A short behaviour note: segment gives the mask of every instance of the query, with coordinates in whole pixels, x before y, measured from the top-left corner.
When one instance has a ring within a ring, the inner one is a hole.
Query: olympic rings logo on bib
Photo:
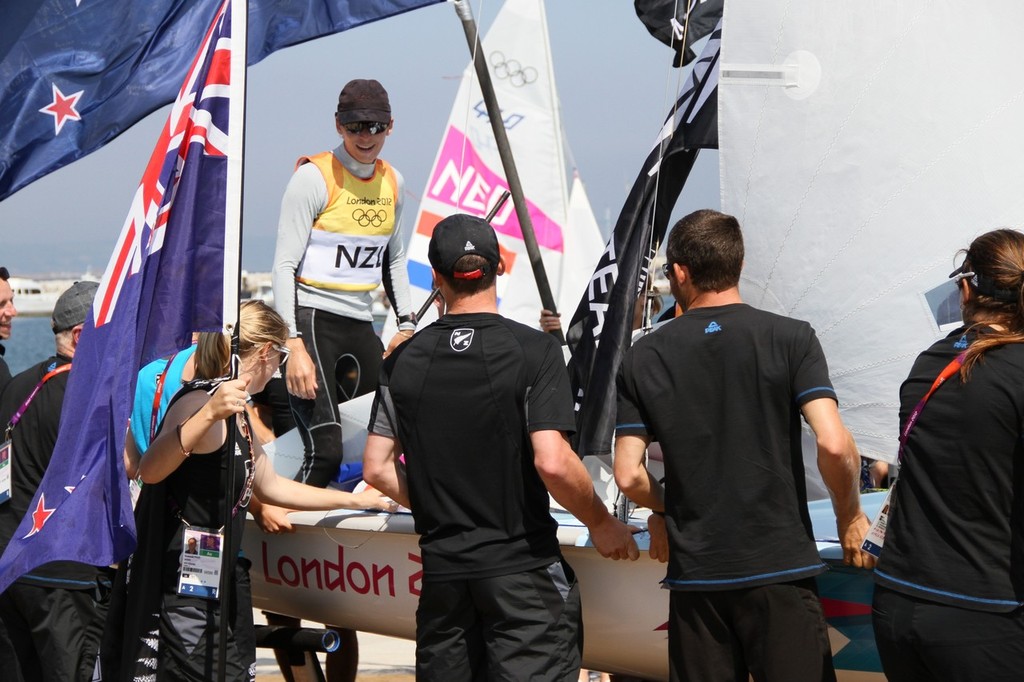
[[[373,209],[357,209],[352,213],[352,217],[361,227],[380,227],[388,218],[387,212],[383,210]]]

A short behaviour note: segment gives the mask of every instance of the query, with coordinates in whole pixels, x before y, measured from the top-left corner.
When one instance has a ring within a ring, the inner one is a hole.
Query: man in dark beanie
[[[43,565],[23,575],[0,596],[0,614],[18,656],[24,680],[91,680],[110,588],[110,571],[104,567],[95,567],[71,561],[55,561]],[[82,331],[98,287],[97,282],[77,282],[58,297],[50,322],[55,336],[56,355],[14,376],[0,400],[0,423],[7,426],[10,434],[12,477],[10,499],[0,506],[0,551],[5,548],[25,515],[53,455],[69,372]]]
[[[406,248],[410,236],[402,221],[404,184],[401,174],[378,156],[393,126],[389,96],[377,80],[356,79],[347,83],[340,93],[333,123],[343,142],[333,150],[300,158],[282,201],[273,271],[274,305],[290,328],[290,361],[284,371],[292,414],[304,445],[304,460],[296,479],[322,488],[337,477],[343,458],[339,403],[374,390],[384,348],[373,327],[372,306],[377,288],[383,284],[398,317],[399,331],[392,340],[392,347],[411,336],[415,327],[407,273]],[[358,650],[354,632],[343,630],[340,653],[328,656],[327,675],[330,682],[355,679]]]

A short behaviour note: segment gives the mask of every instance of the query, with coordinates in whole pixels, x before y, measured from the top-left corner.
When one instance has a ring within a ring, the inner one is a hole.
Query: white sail
[[[563,328],[568,328],[568,323],[576,309],[593,275],[594,270],[605,247],[605,241],[602,236],[583,183],[578,174],[574,173],[569,198],[567,221],[567,228],[564,233],[564,251],[557,288],[556,304],[562,316]]]
[[[582,289],[573,275],[568,304],[562,302],[562,284],[567,252],[576,260],[575,245],[578,237],[568,235],[569,202],[563,139],[549,45],[546,18],[542,0],[506,0],[481,44],[492,80],[555,302],[574,310]],[[432,287],[427,247],[434,226],[441,218],[459,211],[484,216],[508,185],[471,61],[465,71],[421,202],[409,251],[409,271],[414,303],[418,308]],[[498,280],[499,308],[504,315],[528,324],[536,324],[542,306],[511,199],[491,222],[499,236],[508,272]],[[583,230],[598,229],[591,211],[590,222]],[[578,266],[592,269],[596,256]]]
[[[913,116],[943,118],[970,107],[960,102],[948,112],[918,108],[897,114],[906,101],[897,96],[866,103],[881,134],[870,140],[872,124],[852,123],[846,112],[864,100],[865,80],[875,82],[886,59],[884,38],[870,37],[883,24],[901,27],[906,16],[853,18],[866,3],[822,7],[800,0],[784,19],[761,11],[762,0],[730,0],[728,10],[744,7],[725,29],[726,48],[733,48],[732,63],[745,65],[748,82],[771,72],[757,65],[783,63],[792,51],[791,22],[819,41],[802,48],[826,57],[819,89],[796,101],[779,90],[727,81],[720,85],[723,205],[742,219],[748,244],[744,294],[751,303],[812,320],[825,344],[847,418],[864,447],[874,432],[883,434],[881,450],[889,449],[895,432],[896,390],[910,360],[939,330],[939,324],[914,321],[936,307],[917,293],[940,285],[951,266],[951,251],[971,239],[964,226],[979,215],[978,232],[999,216],[979,211],[1020,199],[1008,190],[1021,169],[1005,163],[1012,153],[1023,159],[1019,136],[1009,139],[1010,151],[995,150],[991,172],[972,164],[963,182],[971,186],[971,211],[904,207],[904,201],[920,202],[924,185],[950,195],[956,187],[932,184],[931,168],[962,156],[961,141],[989,144],[988,123],[1004,128],[1008,119],[994,113],[956,131],[943,125],[932,154],[923,140],[902,159],[901,136],[914,137],[918,130],[887,131],[885,121]],[[318,622],[346,618],[340,626],[413,638],[422,567],[411,516],[346,512],[292,514],[296,533],[269,537],[249,528],[245,551],[254,558],[253,591],[257,608],[292,613]],[[636,564],[601,560],[576,521],[556,512],[562,550],[579,575],[587,633],[583,662],[586,667],[653,680],[667,680],[666,593],[658,587],[665,568],[643,553]],[[431,177],[440,178],[447,162],[478,186],[470,202],[428,190],[417,223],[410,276],[421,284],[420,301],[430,284],[425,245],[435,221],[460,207],[484,215],[491,188],[483,185],[501,174],[494,150],[484,162],[490,130],[466,124],[467,111],[485,127],[481,102],[461,90]],[[869,614],[870,573],[853,574],[841,566],[842,549],[837,542],[818,542],[820,556],[836,568],[817,578],[829,621],[834,660],[842,682],[883,680],[870,628],[853,620]],[[578,224],[595,226],[588,208],[579,224],[568,209],[562,219],[563,268],[549,274],[564,317],[576,307],[571,290],[583,287],[604,244],[589,247],[577,242]],[[343,404],[346,438],[365,436],[370,395]],[[530,202],[540,207],[527,166],[537,163],[561,170],[561,162],[540,161],[515,147],[522,142],[509,131]],[[829,502],[809,507],[815,538],[832,538],[836,526]],[[958,227],[955,235],[931,239],[923,229],[944,210]],[[607,496],[615,492],[605,461],[586,457],[597,488]],[[838,44],[868,64],[862,77],[850,59],[832,72],[831,56]],[[869,414],[892,420],[888,426],[863,419],[861,402],[881,399],[891,403]],[[508,10],[540,3],[508,0],[495,24],[496,31]],[[882,505],[881,494],[861,498],[869,516]],[[1019,121],[1019,87],[1005,95]],[[978,188],[990,182],[996,198],[983,203]],[[539,301],[526,307],[524,321],[535,322]],[[290,446],[293,468],[302,454],[297,438]],[[574,284],[576,262],[583,271],[584,284]],[[521,111],[519,103],[508,105],[498,93],[506,112]],[[345,451],[362,451],[361,443],[346,441]],[[585,206],[585,193],[573,191],[574,200]],[[841,105],[830,100],[848,94],[853,99]],[[882,168],[869,159],[878,151]],[[562,215],[545,205],[546,216]],[[868,3],[880,13],[890,7]],[[814,61],[794,58],[801,67]],[[893,226],[892,215],[907,223]],[[642,549],[649,537],[638,534]],[[277,459],[288,444],[281,440]]]
[[[722,209],[738,217],[744,229],[747,253],[741,292],[748,303],[812,322],[827,354],[843,417],[865,455],[892,461],[898,448],[898,389],[916,355],[959,321],[959,307],[947,275],[954,267],[954,253],[982,232],[1001,226],[1024,227],[1024,73],[1024,44],[1017,35],[1024,24],[1024,5],[1009,0],[971,5],[931,1],[823,3],[812,0],[732,0],[726,3],[719,102]]]

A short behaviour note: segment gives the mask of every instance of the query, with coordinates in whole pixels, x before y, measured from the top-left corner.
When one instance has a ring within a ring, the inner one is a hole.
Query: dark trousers
[[[804,580],[735,590],[698,592],[672,590],[670,597],[669,643],[670,677],[671,682],[747,682],[749,675],[756,682],[836,682],[827,627],[814,580]]]
[[[42,587],[15,581],[0,597],[0,611],[9,639],[17,655],[21,673],[26,681],[31,680],[62,682],[78,680],[91,680],[110,596],[109,580],[103,579],[92,589],[66,589]],[[0,671],[0,677],[6,675],[7,671]]]
[[[920,599],[875,585],[872,615],[876,641],[885,674],[890,682],[970,682],[1018,682],[1024,678],[1024,607],[1009,613],[983,612],[945,605]]]
[[[296,478],[307,484],[323,488],[336,478],[343,458],[342,433],[338,404],[376,389],[382,359],[383,347],[370,322],[359,321],[310,308],[299,307],[296,312],[296,325],[303,338],[304,345],[316,368],[317,391],[314,399],[310,400],[289,396],[293,416],[304,446],[304,461]]]
[[[576,682],[581,664],[583,636],[579,587],[571,568],[564,562],[557,562],[546,567],[498,577],[447,581],[424,581],[417,611],[416,679],[420,682],[480,682],[529,680],[533,682]]]

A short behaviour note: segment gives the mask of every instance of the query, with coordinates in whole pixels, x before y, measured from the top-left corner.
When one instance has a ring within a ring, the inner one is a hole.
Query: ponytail
[[[202,379],[213,379],[227,375],[230,370],[230,340],[227,335],[217,332],[200,332],[195,355],[195,377]]]
[[[997,229],[975,239],[968,251],[963,269],[976,273],[967,280],[973,294],[964,306],[964,319],[969,325],[969,331],[979,332],[967,350],[963,366],[960,371],[962,381],[968,381],[973,368],[982,361],[985,353],[999,346],[1024,342],[1024,234],[1011,229]],[[995,330],[994,325],[1003,328]]]

